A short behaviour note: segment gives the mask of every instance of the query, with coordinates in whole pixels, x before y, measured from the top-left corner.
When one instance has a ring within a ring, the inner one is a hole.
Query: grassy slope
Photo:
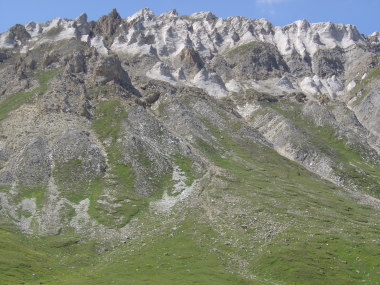
[[[44,93],[47,89],[49,80],[55,76],[56,76],[59,70],[52,70],[37,74],[37,78],[39,82],[39,87],[31,91],[25,92],[21,92],[7,96],[0,104],[0,120],[4,119],[8,114],[8,113],[26,103],[36,94],[40,93]]]
[[[368,94],[370,90],[370,86],[369,86],[373,81],[375,79],[380,77],[380,66],[377,66],[371,70],[365,78],[361,80],[357,80],[357,84],[351,92],[352,94],[356,94],[360,91],[361,93],[357,99],[354,103],[356,105],[360,104],[362,101]]]
[[[275,282],[282,282],[286,284],[324,284],[328,283],[353,284],[366,280],[369,285],[380,281],[380,250],[378,246],[380,233],[379,213],[368,207],[360,205],[330,184],[309,173],[299,166],[285,159],[266,147],[250,145],[232,140],[227,134],[219,132],[225,138],[219,142],[230,152],[223,153],[199,142],[200,147],[206,150],[210,159],[234,175],[232,179],[219,178],[226,182],[228,186],[206,188],[202,194],[203,206],[187,210],[186,218],[177,222],[157,223],[162,218],[151,213],[139,216],[147,231],[153,228],[160,228],[159,232],[132,241],[100,254],[96,253],[96,245],[92,242],[79,242],[73,237],[54,237],[29,240],[19,234],[1,230],[0,248],[1,284],[12,284],[22,281],[28,284],[126,284],[257,284]],[[245,272],[258,278],[250,281],[228,271],[238,271],[240,261],[246,262]],[[243,214],[236,214],[233,209],[243,209]],[[226,197],[234,198],[233,206]],[[212,201],[219,201],[217,205],[213,206]],[[175,223],[177,230],[171,230]],[[247,224],[246,230],[240,227]]]
[[[355,284],[361,282],[375,284],[380,283],[379,212],[359,204],[339,189],[315,176],[266,147],[241,140],[237,141],[208,122],[209,129],[218,139],[219,149],[198,140],[197,145],[215,164],[231,173],[232,177],[217,177],[222,183],[204,189],[197,204],[192,208],[182,208],[168,216],[157,215],[152,212],[126,213],[138,218],[144,225],[144,233],[125,244],[119,244],[115,248],[73,235],[39,238],[25,236],[4,224],[0,224],[0,284],[212,284],[267,284],[273,283],[296,284]],[[118,116],[112,116],[118,103],[110,102],[97,109],[102,115],[100,120],[94,122],[94,128],[101,138],[110,137],[116,139],[119,132]],[[123,165],[117,163],[117,149],[109,148],[110,161],[115,167],[115,178],[123,185],[132,187],[133,178]],[[110,223],[94,206],[89,213],[105,224]],[[97,181],[91,199],[95,201],[102,191],[102,182]],[[239,272],[256,277],[250,280],[229,272]],[[334,146],[328,139],[327,144]],[[106,247],[107,251],[98,249]]]
[[[244,167],[239,163],[230,158],[223,160],[215,155],[214,159],[217,163],[227,169],[237,177],[239,182],[233,182],[227,191],[245,199],[250,199],[248,216],[264,215],[275,223],[287,225],[286,229],[272,238],[270,229],[266,240],[256,241],[257,252],[241,251],[240,256],[246,255],[247,259],[254,256],[250,261],[251,272],[260,277],[288,283],[303,284],[307,283],[318,284],[336,283],[341,284],[354,284],[362,280],[372,284],[379,281],[380,251],[378,247],[380,228],[378,221],[379,213],[366,206],[359,205],[344,194],[337,191],[334,186],[315,177],[297,165],[277,157],[269,151],[263,155],[262,151],[250,149],[245,151],[238,147],[236,153],[254,154],[255,160],[247,159],[252,165],[261,168]],[[235,220],[236,225],[247,224],[247,218]],[[214,200],[221,197],[219,193],[215,192]],[[237,148],[230,141],[228,147]],[[253,236],[256,228],[251,228]],[[250,244],[248,236],[245,244]]]

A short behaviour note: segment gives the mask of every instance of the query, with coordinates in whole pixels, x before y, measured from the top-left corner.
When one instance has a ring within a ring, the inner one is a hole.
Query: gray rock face
[[[93,70],[96,82],[100,83],[102,85],[112,81],[124,87],[127,87],[131,85],[128,75],[122,67],[120,62],[117,56],[110,56],[106,57],[100,57],[98,61],[96,62]]]
[[[15,43],[21,42],[19,43],[23,44],[32,38],[23,25],[18,24],[14,26],[9,30],[8,42],[9,41],[10,43],[17,42]]]
[[[26,232],[47,235],[73,231],[93,237],[100,233],[107,237],[124,233],[137,213],[145,211],[153,200],[160,198],[162,203],[190,199],[187,192],[213,184],[210,169],[224,174],[223,165],[242,160],[253,149],[260,149],[262,157],[282,154],[281,163],[287,163],[291,160],[317,175],[359,195],[378,195],[379,181],[374,175],[379,167],[380,139],[380,107],[378,35],[362,36],[354,26],[301,21],[279,28],[266,21],[235,17],[224,19],[207,12],[196,13],[185,17],[173,10],[157,16],[148,9],[144,9],[123,20],[116,10],[94,22],[88,22],[86,13],[73,20],[59,18],[42,24],[17,25],[0,35],[0,214]],[[233,175],[219,174],[231,180]],[[245,161],[247,169],[251,169],[250,163]]]
[[[264,115],[257,115],[253,117],[251,123],[253,127],[258,129],[269,142],[273,144],[274,148],[282,155],[290,159],[300,163],[313,172],[336,183],[339,183],[339,177],[334,174],[333,168],[337,167],[331,159],[314,145],[310,143],[310,138],[299,129],[293,123],[277,113],[271,110],[267,110]]]
[[[285,76],[284,76],[277,82],[277,86],[287,89],[294,89],[294,87],[290,80]]]
[[[116,9],[113,9],[109,14],[104,16],[100,17],[98,21],[90,23],[92,26],[92,32],[95,34],[100,34],[106,37],[110,37],[111,36],[116,32],[117,28],[120,24],[122,21],[122,19]]]
[[[173,65],[182,68],[184,74],[186,78],[193,78],[204,66],[204,64],[201,58],[197,52],[191,47],[187,46],[185,46],[177,56],[175,59]]]
[[[241,46],[233,50],[229,51],[226,58],[227,62],[230,66],[235,76],[236,77],[248,80],[251,79],[259,80],[266,79],[270,76],[280,76],[289,70],[289,69],[276,47],[270,44],[261,42],[255,42]]]
[[[378,138],[380,138],[380,95],[379,97],[380,91],[380,85],[378,85],[370,91],[358,104],[353,107],[353,109],[360,122],[371,132]]]
[[[17,166],[15,166],[15,176],[18,181],[22,186],[26,187],[33,187],[38,186],[42,187],[46,185],[51,174],[50,169],[51,163],[49,151],[47,143],[43,138],[39,137],[33,142],[25,147],[21,153],[19,157],[17,162]]]
[[[325,50],[321,49],[314,55],[312,64],[314,73],[318,75],[320,78],[324,78],[333,76],[333,75],[337,76],[341,76],[344,71],[344,51],[340,48],[336,48],[331,50]]]
[[[43,95],[44,99],[44,104],[43,111],[49,113],[53,112],[57,112],[74,113],[80,115],[85,115],[89,114],[88,101],[89,99],[87,95],[84,87],[79,79],[69,75],[62,75],[62,77],[57,79],[57,81],[53,88],[51,89]]]

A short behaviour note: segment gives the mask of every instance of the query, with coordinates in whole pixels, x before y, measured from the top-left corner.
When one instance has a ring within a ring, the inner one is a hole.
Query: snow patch
[[[342,95],[342,91],[344,90],[344,85],[342,81],[337,77],[334,74],[333,76],[324,80],[322,80],[322,83],[325,88],[332,99],[334,99],[338,96]]]
[[[91,40],[91,46],[93,46],[99,53],[107,55],[108,53],[108,51],[104,44],[102,36],[97,35],[97,36],[92,39]]]
[[[72,219],[70,222],[70,226],[71,226],[78,232],[79,232],[84,228],[86,228],[86,226],[92,226],[91,218],[88,213],[88,211],[90,204],[90,200],[87,198],[83,200],[77,205],[71,203],[71,205],[74,209],[76,214]]]
[[[152,69],[147,72],[146,75],[148,77],[159,80],[174,84],[176,81],[172,74],[171,73],[170,68],[165,64],[161,62],[157,62],[152,68]]]
[[[186,81],[186,77],[184,72],[182,68],[177,69],[174,73],[174,77],[179,81]]]
[[[84,42],[86,42],[87,43],[89,39],[89,35],[82,35],[81,37],[81,41]]]
[[[352,81],[347,85],[346,89],[348,92],[352,91],[356,86],[357,85],[355,81]]]
[[[198,87],[204,89],[208,94],[217,98],[221,98],[226,96],[228,95],[228,91],[227,91],[223,81],[220,77],[220,76],[213,72],[209,72],[204,68],[196,74],[193,80],[193,84]]]
[[[247,118],[254,112],[257,111],[260,107],[258,105],[246,103],[244,106],[237,106],[237,110],[240,115],[244,118],[246,119]]]
[[[42,32],[42,28],[40,24],[38,24],[40,23],[30,22],[25,25],[25,28],[29,34],[30,34],[32,38],[36,37]]]
[[[308,77],[306,77],[301,81],[300,86],[301,90],[305,93],[309,95],[316,95],[321,93],[319,87],[320,87],[318,79],[317,82],[314,78]]]
[[[225,86],[226,86],[227,90],[231,92],[238,92],[242,90],[242,87],[239,82],[238,83],[235,79],[231,79],[233,80],[228,81]]]
[[[7,31],[0,35],[0,48],[9,49],[14,47],[15,45],[15,41],[11,39],[9,31]]]
[[[185,174],[178,166],[174,166],[173,169],[172,180],[177,182],[173,187],[173,192],[177,196],[171,196],[165,191],[162,198],[159,201],[151,202],[150,205],[152,208],[160,212],[167,212],[171,210],[176,204],[184,200],[190,196],[194,190],[197,184],[197,180],[194,181],[191,186],[187,186],[185,182],[187,178]]]

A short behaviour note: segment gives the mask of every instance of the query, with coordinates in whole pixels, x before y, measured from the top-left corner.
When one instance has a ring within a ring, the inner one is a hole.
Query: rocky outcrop
[[[99,34],[105,37],[106,40],[110,38],[110,37],[114,35],[118,27],[121,23],[122,19],[116,9],[114,9],[107,15],[103,16],[99,18],[97,22],[90,22],[90,28],[91,30],[93,35],[97,35]]]
[[[375,136],[380,139],[380,95],[379,97],[380,91],[380,85],[375,87],[365,95],[361,94],[360,98],[353,102],[351,106],[356,115],[361,123]]]
[[[197,51],[195,51],[193,47],[189,46],[185,46],[176,57],[174,60],[173,65],[182,69],[185,76],[185,78],[189,78],[190,79],[194,77],[204,66],[204,64],[202,60]]]
[[[19,44],[24,44],[29,40],[32,38],[23,25],[18,24],[14,26],[9,30],[9,41],[15,41],[21,43]]]
[[[109,56],[100,56],[94,64],[92,72],[94,77],[94,80],[101,85],[105,84],[112,81],[126,88],[131,87],[131,82],[129,77],[126,71],[122,68],[121,63],[117,55],[111,55]]]
[[[270,44],[262,42],[254,42],[240,46],[235,49],[229,51],[226,57],[227,62],[231,67],[235,77],[247,80],[252,79],[258,80],[267,79],[269,76],[280,77],[286,72],[290,70],[289,69],[276,47]]]
[[[313,65],[313,70],[315,74],[322,78],[325,78],[333,76],[341,76],[344,72],[344,66],[345,62],[344,57],[344,52],[342,48],[337,47],[331,50],[327,50],[321,49],[314,54],[312,65]]]

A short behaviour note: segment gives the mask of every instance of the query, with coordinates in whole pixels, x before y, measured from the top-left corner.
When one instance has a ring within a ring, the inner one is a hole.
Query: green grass
[[[233,178],[223,191],[214,191],[210,195],[210,200],[219,201],[224,197],[232,195],[241,199],[239,208],[247,209],[243,216],[219,215],[221,224],[224,222],[231,240],[240,240],[240,244],[246,246],[252,244],[259,250],[238,251],[238,255],[250,261],[250,269],[252,273],[265,279],[288,284],[355,284],[364,280],[370,285],[380,281],[380,251],[377,245],[380,228],[378,221],[379,213],[368,207],[359,205],[352,199],[337,190],[335,186],[318,178],[296,164],[280,157],[271,150],[264,147],[249,148],[231,139],[218,141],[227,149],[232,150],[229,154],[214,148],[210,151],[209,146],[204,149],[210,158],[218,165],[233,174]],[[264,234],[270,236],[272,231],[265,229],[265,224],[270,221],[269,225],[288,225],[285,230],[269,238],[260,241],[254,237],[262,229],[259,222],[253,223],[252,228],[247,230],[246,234],[242,234],[239,224],[248,224],[249,217],[259,217],[264,215],[267,221],[263,221]],[[222,213],[229,210],[226,205],[217,209]]]
[[[45,35],[48,37],[53,38],[59,34],[61,31],[62,33],[63,28],[60,26],[58,27],[54,27],[47,31]]]
[[[340,188],[319,178],[299,165],[286,159],[268,147],[248,141],[236,134],[239,128],[231,127],[237,123],[230,121],[223,131],[210,121],[203,122],[216,139],[212,143],[198,139],[195,143],[203,155],[230,174],[224,175],[216,172],[212,178],[213,184],[202,180],[202,191],[186,206],[180,205],[168,214],[161,215],[149,210],[149,202],[155,200],[138,196],[134,191],[134,175],[130,166],[120,162],[120,148],[116,140],[122,133],[120,116],[126,115],[118,103],[105,103],[98,107],[99,116],[93,121],[93,127],[102,139],[111,138],[113,142],[107,149],[111,178],[96,178],[89,183],[90,215],[106,226],[120,227],[133,217],[139,218],[131,224],[140,226],[137,231],[132,231],[126,243],[116,242],[96,241],[71,233],[41,238],[23,235],[8,225],[0,222],[0,284],[193,284],[359,284],[380,284],[380,253],[379,246],[380,226],[379,211],[359,203]],[[323,140],[328,146],[336,149],[340,161],[351,162],[356,157],[341,141],[324,133],[318,134],[318,128],[312,130],[316,140]],[[120,203],[126,199],[131,201],[113,212],[97,203],[108,186],[116,192],[114,203]],[[173,160],[185,173],[189,183],[196,178],[190,158],[177,155]],[[170,187],[171,180],[169,174],[157,182],[158,187]],[[80,161],[73,160],[71,168],[80,166]]]
[[[38,209],[42,204],[46,190],[45,188],[39,187],[30,188],[28,187],[24,187],[17,189],[17,193],[18,191],[16,198],[17,199],[20,201],[24,198],[35,198],[36,200],[36,205]]]
[[[93,124],[93,128],[97,133],[102,140],[109,137],[115,142],[121,130],[121,123],[123,119],[127,117],[127,113],[118,100],[110,100],[109,101],[101,102],[96,109],[96,113],[97,117]]]
[[[106,148],[108,156],[108,162],[110,166],[109,174],[113,177],[108,183],[113,183],[107,186],[107,181],[103,181],[97,180],[95,184],[91,186],[95,191],[90,200],[90,205],[89,214],[99,222],[104,225],[121,227],[128,223],[129,221],[147,207],[149,199],[137,194],[134,187],[135,179],[135,175],[132,170],[130,165],[120,162],[120,145],[118,145],[117,140],[122,134],[122,121],[127,117],[127,111],[117,99],[104,102],[100,102],[96,110],[96,120],[94,120],[92,127],[102,140],[111,139],[112,143]],[[121,205],[111,210],[97,202],[107,187],[113,189],[113,196],[117,198],[112,203]]]
[[[87,182],[97,178],[94,174],[86,172],[83,165],[83,161],[79,159],[71,159],[65,162],[59,163],[58,162],[55,166],[53,175],[60,191],[62,195],[72,202],[77,203],[86,198],[92,190]]]
[[[178,154],[174,156],[174,164],[178,166],[182,172],[183,171],[185,173],[186,179],[185,184],[188,186],[192,185],[192,184],[197,177],[197,176],[194,171],[192,165],[193,163],[191,158],[190,157],[182,156]]]
[[[0,102],[0,121],[7,117],[10,112],[18,108],[22,105],[31,101],[32,97],[37,94],[40,94],[46,92],[48,86],[48,82],[61,71],[59,70],[52,70],[50,71],[44,72],[37,74],[37,76],[39,83],[39,87],[32,91],[26,92],[20,92],[15,94],[9,95],[4,100]]]
[[[20,234],[16,234],[4,229],[2,224],[1,226],[0,231],[0,284],[16,284],[20,282],[24,282],[24,284],[32,279],[34,272],[38,272],[41,274],[49,274],[49,264],[51,261],[47,254],[34,250],[30,245],[29,241]]]
[[[91,193],[90,196],[90,200],[89,215],[101,224],[102,224],[108,227],[112,226],[117,227],[123,227],[133,218],[148,206],[148,199],[135,193],[134,188],[134,176],[129,167],[118,163],[110,173],[115,177],[112,181],[112,185],[107,185],[107,181],[103,178],[98,178],[90,184]],[[114,198],[111,203],[114,205],[120,205],[112,209],[97,202],[104,193],[104,191],[107,187],[112,189]]]
[[[176,232],[166,232],[165,235],[159,235],[153,240],[145,241],[145,245],[130,244],[136,247],[137,252],[124,248],[119,249],[123,254],[116,252],[111,255],[113,262],[106,264],[99,264],[95,267],[93,272],[88,272],[84,269],[82,284],[105,284],[109,283],[124,284],[257,284],[225,271],[223,264],[218,259],[216,254],[210,253],[208,249],[203,246],[197,240],[197,235],[216,235],[205,228],[201,230],[205,232],[198,232],[196,221],[191,219],[178,225],[180,231]],[[62,282],[62,284],[70,284],[70,280],[67,282]]]
[[[16,284],[20,281],[29,284],[232,284],[356,284],[365,280],[367,284],[377,284],[380,280],[380,263],[378,242],[380,234],[379,213],[371,208],[358,204],[330,183],[324,181],[292,162],[280,156],[272,149],[259,145],[251,145],[233,138],[211,126],[216,134],[225,136],[211,146],[205,142],[198,145],[207,157],[230,173],[231,177],[217,176],[226,185],[205,188],[200,199],[203,205],[198,205],[193,208],[182,208],[171,214],[177,219],[165,221],[165,217],[145,211],[139,214],[139,220],[144,226],[144,234],[114,248],[107,244],[84,239],[73,235],[40,238],[26,237],[2,225],[0,233],[0,280],[6,284]],[[95,198],[100,194],[102,187],[100,180],[93,186]],[[235,273],[242,270],[255,277],[250,280]],[[122,167],[118,170],[121,177],[128,177],[128,171]],[[108,251],[99,252],[99,248],[107,248]],[[247,230],[242,229],[241,225],[247,225]],[[126,179],[124,186],[131,181]]]
[[[249,43],[241,45],[227,52],[227,56],[232,56],[237,54],[238,55],[242,55],[251,51],[252,51],[253,48],[259,44],[259,42],[258,41],[254,41]]]
[[[180,230],[174,232],[167,228],[153,239],[151,237],[137,241],[133,240],[127,244],[118,246],[115,250],[110,250],[100,254],[96,252],[101,246],[110,249],[107,245],[97,244],[92,241],[84,242],[75,236],[60,236],[29,239],[18,233],[0,230],[0,284],[170,284],[263,284],[258,282],[253,282],[226,271],[223,264],[217,254],[213,253],[198,241],[199,236],[217,236],[211,229],[203,226],[199,229],[198,222],[195,217],[189,219],[177,225]],[[5,257],[5,247],[11,254]]]
[[[380,77],[380,66],[377,66],[368,73],[365,79],[361,80],[354,88],[352,91],[353,94],[356,94],[360,91],[358,90],[362,90],[362,92],[359,98],[355,101],[355,105],[358,105],[368,94],[370,90],[369,91],[368,86],[373,80],[379,77]]]

